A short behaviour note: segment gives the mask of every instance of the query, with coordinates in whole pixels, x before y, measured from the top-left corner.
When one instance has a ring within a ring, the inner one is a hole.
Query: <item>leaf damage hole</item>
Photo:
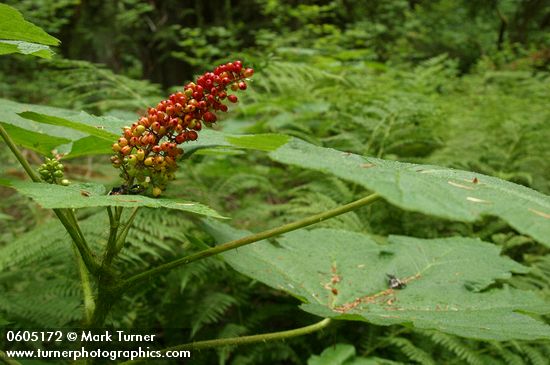
[[[532,208],[529,208],[528,210],[535,214],[540,216],[546,219],[550,219],[550,214],[545,213]]]
[[[449,184],[456,187],[468,190],[474,190],[474,188],[469,186],[464,185],[457,183],[454,182],[449,180],[448,183]]]

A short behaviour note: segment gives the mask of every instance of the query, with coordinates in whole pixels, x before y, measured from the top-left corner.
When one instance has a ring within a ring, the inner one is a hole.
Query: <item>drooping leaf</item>
[[[55,46],[59,44],[59,40],[51,36],[37,26],[25,20],[18,10],[5,4],[0,4],[0,54],[19,53],[32,55],[44,58],[50,58],[53,53],[48,46]]]
[[[214,149],[219,148],[223,151],[227,152],[227,148],[251,149],[265,151],[273,151],[285,144],[290,138],[289,136],[282,134],[274,134],[270,133],[266,134],[244,135],[231,135],[213,130],[202,130],[198,140],[188,144],[184,144],[183,147],[187,156],[201,150],[210,150],[212,155]]]
[[[29,111],[20,113],[18,114],[23,118],[35,121],[35,122],[57,126],[65,127],[85,133],[89,135],[105,139],[111,143],[119,137],[119,133],[114,133],[103,130],[111,125],[107,123],[103,123],[99,126],[90,125],[90,120],[82,119],[78,122],[59,117]]]
[[[538,241],[550,246],[550,198],[534,190],[496,178],[472,172],[450,169],[436,166],[412,164],[361,156],[328,148],[319,147],[299,140],[295,139],[270,153],[270,157],[276,161],[329,173],[349,181],[357,183],[368,189],[376,192],[391,203],[402,208],[453,220],[472,222],[484,215],[498,216],[520,232],[531,236]]]
[[[318,229],[310,231],[294,231],[279,239],[277,245],[262,241],[223,254],[224,259],[236,270],[272,287],[288,292],[302,301],[301,309],[316,315],[338,319],[366,321],[379,325],[403,324],[425,329],[433,329],[465,337],[488,340],[533,339],[550,338],[550,327],[520,312],[544,313],[550,311],[548,304],[531,292],[512,289],[505,286],[501,289],[487,289],[495,280],[510,278],[511,272],[524,273],[528,269],[509,259],[499,256],[499,247],[474,239],[457,237],[427,240],[409,237],[391,236],[388,245],[379,245],[366,235],[342,230]],[[237,230],[221,222],[205,221],[205,227],[220,243],[245,236],[249,232]],[[401,290],[389,288],[388,273],[394,276],[407,286]]]
[[[4,40],[0,40],[0,55],[15,53],[20,53],[26,55],[31,55],[42,58],[48,58],[46,59],[52,58],[53,52],[48,46],[32,43],[21,41]]]
[[[108,153],[113,142],[66,126],[46,124],[23,118],[20,114],[31,111],[35,114],[59,118],[76,123],[81,123],[91,128],[95,128],[104,133],[118,131],[126,122],[110,117],[96,117],[83,112],[78,112],[64,109],[38,105],[19,103],[4,99],[0,99],[0,108],[2,112],[0,116],[0,121],[5,126],[9,125],[33,133],[28,135],[30,138],[20,138],[15,142],[22,146],[48,155],[55,141],[59,141],[58,146],[54,146],[58,153],[65,153],[72,157]],[[36,148],[37,141],[47,146],[47,154],[45,148]],[[74,148],[74,156],[70,155]]]
[[[290,137],[286,135],[280,134],[258,134],[256,135],[242,135],[226,136],[226,140],[234,147],[247,148],[256,150],[267,151],[271,151],[275,150],[283,145],[289,141]]]
[[[53,150],[60,145],[70,142],[70,140],[63,138],[36,133],[10,124],[0,123],[16,144],[24,146],[29,149],[33,150],[43,155],[50,155]]]
[[[211,208],[196,202],[178,200],[163,198],[151,198],[139,195],[106,195],[106,190],[104,186],[100,184],[89,183],[83,184],[72,184],[69,186],[64,186],[42,183],[16,181],[0,180],[0,184],[14,188],[20,193],[32,199],[37,203],[44,208],[81,208],[110,206],[163,208],[179,210],[197,214],[219,218],[225,218]]]

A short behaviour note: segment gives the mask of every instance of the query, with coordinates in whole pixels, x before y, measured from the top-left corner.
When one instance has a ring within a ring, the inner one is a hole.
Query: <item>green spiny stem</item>
[[[85,322],[88,326],[90,324],[95,308],[95,303],[91,283],[89,273],[79,253],[74,246],[73,246],[81,280],[81,282],[84,300],[84,308]]]
[[[312,325],[290,330],[256,335],[228,338],[222,338],[218,339],[194,342],[175,346],[161,350],[162,354],[168,351],[195,350],[214,348],[225,346],[235,346],[269,341],[280,340],[309,334],[320,330],[328,326],[331,322],[331,318],[326,318]],[[148,360],[146,359],[137,359],[135,360],[127,361],[120,364],[121,365],[134,364]]]
[[[67,216],[70,216],[71,212],[64,209],[53,209],[53,210],[71,237],[78,249],[88,270],[91,272],[97,272],[99,266],[84,239],[76,222],[71,222]],[[9,135],[0,123],[0,134],[12,152],[24,169],[33,182],[41,182],[40,178],[32,168],[28,162],[19,150]]]
[[[287,224],[271,229],[235,240],[177,259],[141,273],[129,278],[120,284],[119,290],[123,291],[140,282],[145,281],[157,275],[161,274],[174,268],[230,250],[291,231],[299,229],[348,212],[369,204],[379,199],[379,195],[375,193],[363,198],[342,206]]]

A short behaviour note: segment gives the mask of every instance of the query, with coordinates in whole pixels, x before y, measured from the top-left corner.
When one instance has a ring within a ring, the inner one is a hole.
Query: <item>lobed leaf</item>
[[[236,270],[271,287],[288,292],[302,301],[301,309],[313,314],[336,319],[365,321],[380,325],[402,324],[424,329],[433,329],[464,337],[487,340],[536,339],[550,339],[550,327],[521,312],[541,313],[549,312],[550,306],[532,292],[512,289],[505,286],[501,289],[488,287],[497,280],[510,278],[511,272],[525,273],[528,269],[510,259],[499,256],[499,247],[475,239],[456,237],[437,239],[421,239],[391,235],[388,245],[379,245],[366,235],[347,231],[330,229],[295,231],[285,235],[274,244],[262,241],[223,254],[224,259]],[[204,220],[205,229],[220,243],[246,236],[249,232],[237,230],[223,223]],[[387,274],[394,275],[407,285],[401,290],[389,288]]]
[[[467,222],[472,222],[486,215],[496,216],[504,220],[520,232],[529,235],[538,241],[550,246],[550,197],[528,188],[496,178],[476,173],[428,165],[418,165],[361,156],[332,149],[315,146],[300,140],[294,139],[269,154],[273,160],[283,163],[321,171],[361,185],[379,194],[391,203],[401,208],[449,219]]]

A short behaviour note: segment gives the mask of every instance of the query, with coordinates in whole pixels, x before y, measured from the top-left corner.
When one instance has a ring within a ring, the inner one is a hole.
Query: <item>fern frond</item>
[[[426,352],[422,349],[418,347],[409,340],[403,337],[396,337],[394,338],[388,338],[387,341],[390,345],[392,345],[396,347],[411,360],[412,360],[424,365],[434,365],[438,363]]]
[[[434,343],[455,354],[458,358],[462,360],[466,363],[472,365],[484,365],[485,363],[484,359],[475,351],[472,348],[471,344],[465,343],[459,338],[454,336],[448,335],[444,333],[436,331],[422,331],[421,333],[429,337]]]
[[[237,304],[237,300],[232,296],[219,292],[212,292],[203,297],[201,301],[196,306],[201,309],[191,321],[191,339],[206,325],[210,324],[217,323],[222,319],[226,311],[233,305]]]

